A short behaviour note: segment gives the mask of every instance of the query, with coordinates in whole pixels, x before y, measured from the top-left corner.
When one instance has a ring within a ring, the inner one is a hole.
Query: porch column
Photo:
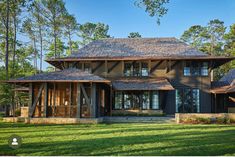
[[[79,82],[77,84],[77,118],[80,118],[81,116],[81,86]]]
[[[97,108],[96,99],[96,83],[92,83],[91,86],[91,105],[90,106],[91,118],[96,118],[97,116],[96,112]]]
[[[34,94],[33,90],[33,86],[31,82],[29,85],[29,96],[28,109],[28,117],[30,117],[31,109],[32,111],[33,98]]]
[[[44,93],[45,91],[44,100],[44,117],[47,117],[47,113],[48,103],[48,83],[45,83],[45,88]]]

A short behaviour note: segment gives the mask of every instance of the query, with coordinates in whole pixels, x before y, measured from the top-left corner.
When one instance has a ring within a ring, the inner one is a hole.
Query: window
[[[141,63],[141,76],[148,76],[149,75],[148,72],[148,63]]]
[[[184,76],[190,76],[191,75],[190,66],[190,62],[186,62],[184,68]]]
[[[131,105],[133,109],[139,109],[140,108],[139,104],[140,106],[140,94],[138,93],[132,93],[132,105]]]
[[[87,72],[91,72],[91,67],[89,63],[84,63],[84,71]]]
[[[148,64],[143,62],[136,62],[130,63],[132,62],[126,62],[124,65],[124,76],[146,76],[150,75],[148,73]]]
[[[201,75],[204,76],[208,76],[208,63],[207,62],[203,62],[202,64],[201,71]]]
[[[176,92],[176,112],[183,113],[193,113],[200,112],[200,101],[199,97],[200,93],[199,89],[193,89],[188,88],[184,89],[177,89]]]
[[[115,104],[114,108],[117,109],[122,109],[122,92],[115,92]]]
[[[150,109],[150,105],[149,96],[149,92],[143,92],[142,97],[142,109]]]
[[[132,64],[130,63],[125,63],[124,66],[124,76],[131,76],[132,74]]]
[[[134,63],[133,64],[133,76],[140,76],[140,64],[136,62]]]
[[[152,109],[159,109],[159,96],[158,91],[153,91],[152,94]]]
[[[192,75],[195,76],[199,76],[200,74],[200,63],[196,62],[192,62]]]
[[[130,109],[131,107],[131,94],[129,93],[124,93],[124,109]]]

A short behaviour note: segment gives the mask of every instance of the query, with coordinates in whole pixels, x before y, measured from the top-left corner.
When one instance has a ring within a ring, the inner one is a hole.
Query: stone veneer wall
[[[28,117],[29,111],[29,107],[21,107],[21,117]]]
[[[213,119],[218,118],[228,118],[233,121],[235,122],[235,113],[176,113],[175,115],[175,119],[176,123],[180,123],[184,120],[182,119],[186,119],[190,118],[192,119],[196,118],[194,119],[199,118],[209,118]]]

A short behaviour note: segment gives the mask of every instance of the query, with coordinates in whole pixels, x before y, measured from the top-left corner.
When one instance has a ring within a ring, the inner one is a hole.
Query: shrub
[[[210,118],[206,118],[199,117],[195,118],[196,120],[196,122],[204,124],[210,124],[211,123],[211,119]]]
[[[21,113],[20,109],[16,109],[15,112],[15,116],[20,116],[21,114]]]
[[[226,119],[224,118],[219,117],[217,118],[216,119],[216,123],[221,124],[225,124],[226,123]]]

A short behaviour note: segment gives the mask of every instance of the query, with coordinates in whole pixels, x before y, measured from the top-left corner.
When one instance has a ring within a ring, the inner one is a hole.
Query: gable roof
[[[30,82],[110,82],[110,81],[96,75],[78,69],[70,68],[71,69],[67,69],[60,71],[52,72],[48,73],[44,73],[38,74],[32,76],[24,77],[13,80],[11,80],[7,81],[11,83]]]
[[[73,52],[68,58],[77,58],[98,57],[164,57],[175,56],[179,57],[196,56],[207,56],[206,54],[196,49],[191,47],[185,43],[175,38],[106,38],[108,39],[103,39],[94,41],[90,43],[82,48],[77,52]]]

